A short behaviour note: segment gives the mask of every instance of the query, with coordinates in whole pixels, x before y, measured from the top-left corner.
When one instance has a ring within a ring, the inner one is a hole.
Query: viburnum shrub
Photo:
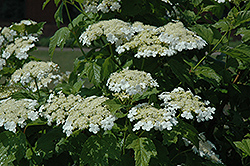
[[[46,0],[43,5],[44,9],[48,3],[55,3],[58,8],[54,16],[59,28],[51,38],[47,55],[52,57],[50,62],[43,62],[29,55],[35,48],[35,44],[39,39],[44,23],[37,23],[31,20],[25,20],[0,29],[0,75],[1,79],[0,96],[0,165],[89,165],[120,166],[125,165],[148,166],[191,166],[250,165],[250,94],[250,2],[243,0],[85,0]],[[80,48],[82,55],[75,60],[73,69],[68,76],[60,72],[60,67],[53,62],[53,55],[56,47],[63,49],[67,41]],[[78,17],[73,18],[70,9],[78,11]],[[65,27],[65,15],[70,22]]]

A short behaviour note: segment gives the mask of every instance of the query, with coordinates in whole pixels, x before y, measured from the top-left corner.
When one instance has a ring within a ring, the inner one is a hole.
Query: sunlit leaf
[[[244,139],[241,141],[235,141],[234,143],[236,147],[243,151],[246,155],[250,156],[250,139]]]
[[[62,49],[63,48],[65,44],[67,39],[68,39],[70,35],[70,31],[67,27],[63,27],[61,28],[55,32],[55,34],[50,38],[49,49],[49,55],[52,56],[53,56],[56,46],[58,46]]]
[[[135,152],[135,165],[138,166],[145,166],[149,165],[149,164],[151,157],[156,157],[157,153],[156,148],[152,140],[148,138],[144,137],[138,138],[140,137],[129,135],[126,142],[127,142],[127,144],[126,148],[129,149],[133,149]]]

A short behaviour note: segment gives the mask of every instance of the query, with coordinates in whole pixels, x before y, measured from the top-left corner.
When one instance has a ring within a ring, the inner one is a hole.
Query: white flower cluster
[[[99,11],[103,12],[104,13],[108,13],[110,11],[118,11],[120,8],[121,7],[120,2],[122,0],[100,0],[102,1],[96,0],[83,0],[83,4],[85,8],[85,12],[89,12],[96,13]]]
[[[63,93],[60,93],[58,97],[53,95],[51,95],[49,99],[47,104],[43,105],[39,111],[41,115],[47,119],[49,126],[55,120],[57,125],[63,124],[63,132],[68,136],[72,135],[73,130],[78,129],[80,130],[89,128],[89,131],[95,134],[102,128],[105,130],[111,130],[113,126],[116,119],[110,112],[107,107],[104,103],[108,98],[102,96],[102,97],[93,96],[85,98],[78,96],[70,95],[66,97]]]
[[[49,87],[48,86],[53,80],[54,82],[53,83],[55,84],[59,81],[61,77],[58,73],[59,69],[58,65],[52,62],[43,62],[31,61],[31,62],[24,64],[24,66],[20,69],[17,70],[12,74],[10,82],[12,84],[20,82],[23,86],[27,87],[33,91],[33,92],[37,91],[37,88]]]
[[[28,32],[22,27],[36,25],[37,23],[33,21],[29,20],[23,20],[19,23],[16,23],[8,27],[4,27],[3,30],[0,26],[0,70],[4,69],[2,68],[8,63],[6,62],[10,57],[11,55],[15,56],[18,60],[27,59],[29,55],[26,53],[32,48],[36,45],[33,43],[38,41],[38,37],[37,39],[38,34],[36,33],[32,33],[28,34]],[[20,33],[14,30],[13,31],[14,25],[16,29],[19,26]]]
[[[90,46],[92,41],[97,40],[100,36],[105,35],[107,39],[107,41],[113,44],[119,45],[131,39],[134,33],[133,29],[132,29],[130,24],[125,22],[121,20],[115,19],[110,19],[112,20],[107,20],[101,21],[95,24],[90,25],[86,30],[80,37],[79,39],[82,44],[85,45]]]
[[[7,46],[5,50],[4,50],[2,54],[2,58],[7,59],[13,54],[17,58],[20,60],[25,59],[27,59],[29,55],[27,53],[31,48],[35,47],[35,46],[34,42],[38,41],[38,38],[36,37],[31,36],[27,37],[28,36],[24,36],[22,37],[17,37],[14,42],[8,45]]]
[[[157,82],[152,78],[150,73],[147,73],[143,71],[134,70],[130,70],[126,68],[119,72],[112,73],[107,81],[107,82],[106,86],[110,89],[109,90],[117,93],[121,93],[124,92],[129,95],[142,94],[150,87],[150,88],[157,87],[159,86]]]
[[[14,132],[16,132],[16,129],[17,125],[18,125],[23,128],[26,124],[26,122],[25,121],[29,119],[32,121],[33,121],[39,118],[38,112],[34,111],[37,109],[35,108],[38,104],[36,100],[26,99],[15,100],[10,98],[3,100],[0,101],[0,127],[3,126],[4,126],[5,129]]]
[[[216,148],[214,144],[208,140],[206,140],[206,138],[204,134],[202,133],[200,133],[198,139],[199,137],[199,146],[198,150],[197,147],[191,143],[192,142],[185,138],[182,138],[186,146],[191,145],[193,145],[192,150],[193,148],[193,151],[197,154],[198,152],[199,156],[204,157],[210,160],[215,162],[216,163],[224,164],[222,162],[215,153],[212,149],[215,149],[216,151]]]
[[[217,1],[219,3],[225,3],[227,1],[225,0],[214,0]],[[230,2],[231,2],[231,0],[227,0]]]
[[[164,26],[160,27],[156,27],[144,24],[140,22],[136,22],[132,24],[127,23],[123,21],[116,19],[106,21],[101,21],[95,24],[89,26],[85,32],[81,35],[79,39],[82,43],[84,45],[90,46],[92,41],[97,40],[100,36],[104,35],[109,43],[116,44],[116,52],[119,54],[132,49],[136,49],[137,52],[134,56],[138,58],[143,57],[156,57],[157,55],[164,56],[171,56],[175,54],[184,50],[201,49],[207,44],[205,40],[198,36],[194,32],[187,30],[181,22],[169,23]]]
[[[117,48],[116,50],[119,54],[126,51],[126,50],[137,49],[137,54],[136,52],[135,57],[139,58],[142,57],[156,57],[157,55],[164,56],[171,56],[175,54],[184,50],[201,49],[206,45],[206,41],[201,38],[202,37],[197,36],[194,32],[190,31],[184,27],[184,25],[180,22],[173,23],[171,22],[161,27],[149,29],[146,29],[140,32],[132,38],[132,40],[118,47]]]
[[[133,131],[140,130],[141,127],[143,131],[144,130],[149,131],[153,128],[156,130],[160,130],[161,131],[165,129],[170,130],[171,130],[173,126],[175,126],[178,122],[175,117],[175,111],[173,110],[162,109],[158,109],[146,103],[141,103],[143,104],[139,104],[131,109],[129,112],[127,116],[130,120],[131,122],[135,120],[138,122],[134,125]]]
[[[183,88],[180,87],[176,88],[171,92],[163,92],[163,93],[159,95],[159,99],[163,100],[164,102],[162,105],[166,107],[164,108],[174,107],[172,108],[177,108],[181,113],[181,117],[188,119],[193,119],[195,114],[198,122],[204,121],[207,121],[213,118],[212,114],[215,114],[215,108],[213,107],[209,107],[207,106],[211,103],[208,101],[202,102],[198,100],[202,99],[199,96],[195,95],[189,90],[190,91],[185,91]]]

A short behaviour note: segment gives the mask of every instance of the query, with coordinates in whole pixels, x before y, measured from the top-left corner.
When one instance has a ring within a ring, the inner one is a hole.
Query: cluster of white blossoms
[[[194,152],[200,156],[208,159],[216,163],[218,163],[223,164],[223,163],[218,157],[213,150],[213,149],[216,150],[216,148],[215,146],[211,141],[207,140],[206,139],[205,135],[202,133],[200,133],[198,139],[199,137],[199,148],[198,148],[194,145],[187,139],[186,138],[182,138],[186,146],[191,145],[193,145],[192,149],[193,149]]]
[[[79,39],[82,44],[85,45],[90,46],[92,41],[96,40],[101,36],[103,35],[106,36],[107,41],[113,44],[115,43],[117,46],[120,45],[125,42],[130,40],[134,34],[134,32],[130,24],[125,22],[121,20],[115,19],[110,19],[112,20],[107,20],[101,21],[97,23],[90,25],[89,26],[86,30],[80,37]]]
[[[78,130],[87,129],[95,134],[102,128],[105,130],[111,130],[113,126],[116,119],[110,112],[107,107],[104,103],[108,98],[101,96],[102,97],[93,96],[85,98],[78,96],[70,95],[66,97],[63,93],[59,93],[59,96],[51,95],[48,100],[48,103],[42,106],[39,111],[41,115],[47,119],[49,125],[55,121],[57,125],[63,124],[63,132],[68,136],[72,135],[73,130],[78,129]]]
[[[2,58],[7,59],[13,54],[14,56],[20,60],[25,59],[27,59],[29,55],[27,53],[31,48],[35,47],[35,46],[34,42],[38,41],[38,38],[36,37],[31,36],[27,37],[28,36],[24,36],[19,38],[15,38],[14,42],[8,45],[7,46],[5,50],[4,50],[2,54]]]
[[[56,64],[52,62],[43,62],[31,61],[28,63],[24,64],[24,66],[20,69],[17,70],[12,74],[10,82],[11,84],[18,83],[20,82],[23,86],[27,87],[33,91],[33,92],[37,91],[37,88],[40,89],[44,87],[48,87],[49,84],[53,82],[55,85],[60,80],[61,76],[58,74],[59,70],[59,66]]]
[[[198,122],[204,121],[207,121],[213,118],[212,114],[215,114],[215,108],[213,107],[209,107],[210,102],[208,101],[202,102],[198,100],[202,99],[199,96],[195,95],[189,90],[190,91],[185,91],[183,88],[179,87],[172,90],[174,91],[168,92],[164,92],[159,95],[159,99],[163,100],[164,102],[162,105],[166,108],[172,107],[178,109],[181,113],[181,117],[188,119],[193,119],[195,114]]]
[[[138,122],[134,125],[133,131],[140,130],[141,127],[143,131],[144,130],[149,131],[153,128],[156,130],[160,130],[161,131],[165,129],[170,130],[171,130],[173,126],[175,126],[178,122],[175,117],[175,112],[174,110],[162,109],[158,109],[146,103],[141,103],[143,104],[139,104],[131,109],[128,114],[127,116],[130,120],[131,122],[135,120]]]
[[[207,44],[205,40],[195,34],[194,32],[190,31],[184,27],[183,23],[179,22],[173,23],[172,22],[160,27],[145,25],[140,22],[136,22],[132,24],[116,19],[101,21],[95,24],[89,26],[85,32],[81,35],[79,39],[82,43],[84,45],[90,46],[92,41],[97,40],[100,36],[105,36],[108,42],[116,45],[116,53],[120,54],[126,51],[132,50],[136,50],[137,53],[134,56],[138,58],[143,57],[156,57],[157,55],[162,56],[171,56],[175,54],[184,50],[201,49]]]
[[[221,3],[225,3],[227,1],[225,0],[215,0],[216,2]],[[231,0],[227,0],[230,2],[231,2]]]
[[[23,20],[19,23],[15,23],[12,25],[8,27],[4,27],[3,30],[0,26],[0,69],[1,71],[6,64],[11,55],[15,56],[18,60],[27,59],[29,55],[27,53],[31,48],[36,47],[34,43],[38,41],[38,33],[28,33],[24,27],[27,26],[32,26],[37,24],[36,22],[29,20]],[[20,26],[19,31],[19,32],[14,30],[14,29]]]
[[[130,70],[127,68],[119,72],[112,73],[107,81],[107,82],[106,86],[110,89],[109,90],[117,93],[121,93],[124,92],[129,95],[142,94],[149,88],[157,87],[159,86],[157,82],[152,77],[150,73],[147,73],[143,71],[134,70]]]
[[[104,13],[108,13],[110,11],[118,11],[120,8],[121,7],[120,2],[122,0],[100,0],[102,1],[98,0],[83,0],[83,4],[85,8],[85,12],[89,12],[96,13],[99,11],[100,11]]]
[[[138,51],[137,52],[134,56],[138,58],[143,57],[143,58],[148,57],[156,57],[157,55],[164,56],[171,56],[175,54],[184,50],[201,49],[207,44],[205,40],[198,36],[193,32],[185,28],[182,22],[178,22],[174,23],[171,22],[161,27],[156,27],[152,29],[146,29],[140,32],[132,38],[132,40],[118,47],[117,48],[116,50],[119,54],[126,51],[127,50],[135,49]]]
[[[36,112],[36,108],[35,108],[38,104],[36,100],[26,99],[14,100],[16,99],[7,98],[9,99],[1,100],[0,103],[0,127],[4,126],[5,129],[11,131],[15,133],[17,125],[19,125],[22,129],[26,124],[26,120],[30,120],[33,121],[39,118],[38,112]]]

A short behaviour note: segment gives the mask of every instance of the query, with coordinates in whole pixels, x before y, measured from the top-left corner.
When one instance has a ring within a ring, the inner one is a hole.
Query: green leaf
[[[47,121],[42,121],[41,119],[37,119],[37,120],[31,122],[26,125],[26,128],[30,126],[34,126],[45,125],[47,124]]]
[[[211,29],[211,28],[204,26],[206,25],[197,24],[190,28],[191,30],[196,32],[196,33],[210,44],[212,44],[213,40],[214,33],[213,32]]]
[[[220,7],[217,5],[209,5],[204,8],[202,8],[202,11],[205,12],[211,11],[214,10],[214,9]]]
[[[96,62],[89,62],[85,64],[85,67],[83,71],[87,76],[90,82],[97,86],[99,86],[101,82],[101,66],[97,65]]]
[[[42,10],[44,10],[45,6],[51,1],[49,0],[47,0],[43,3]]]
[[[178,123],[176,127],[174,128],[178,131],[181,132],[183,137],[187,138],[189,140],[197,147],[199,147],[199,142],[198,135],[199,133],[194,126],[187,123],[179,119],[178,118]]]
[[[39,151],[41,156],[42,157],[46,159],[51,158],[55,152],[55,148],[56,144],[59,140],[60,138],[65,137],[65,136],[64,132],[63,134],[61,128],[58,127],[51,130],[45,134],[40,137],[35,144],[35,151]]]
[[[24,156],[26,151],[26,138],[24,134],[20,132],[19,132],[15,134],[13,132],[5,131],[0,133],[0,143],[5,147],[9,147],[7,151],[7,154],[10,155],[14,155],[16,160],[19,162]]]
[[[234,28],[235,28],[242,24],[250,21],[250,11],[241,11],[237,13],[237,16],[235,21]]]
[[[155,88],[151,89],[150,89],[145,92],[141,95],[142,94],[137,94],[133,95],[132,102],[138,101],[144,99],[148,98],[149,99],[151,95],[154,95],[160,92]]]
[[[54,2],[56,5],[57,7],[58,5],[61,0],[54,0]]]
[[[74,27],[79,26],[79,23],[83,21],[85,17],[83,14],[79,14],[74,20],[73,18],[73,21],[68,25],[69,29],[73,29]]]
[[[237,141],[233,142],[237,148],[238,148],[243,151],[246,155],[250,156],[250,139],[244,139],[241,141]]]
[[[243,27],[241,28],[240,28],[237,30],[236,35],[241,35],[242,37],[242,41],[245,42],[249,41],[250,39],[250,30],[249,30],[244,27]]]
[[[193,80],[191,78],[188,70],[184,64],[184,63],[185,62],[181,63],[178,61],[172,58],[169,62],[170,67],[173,72],[176,76],[181,82],[186,83],[191,87],[195,86],[193,84]]]
[[[85,81],[83,80],[79,80],[73,85],[72,90],[72,94],[75,94],[79,92],[83,85]]]
[[[67,39],[68,39],[70,35],[70,31],[67,27],[63,27],[61,28],[55,32],[55,34],[50,38],[49,49],[49,55],[52,56],[53,56],[56,46],[58,46],[62,49],[63,48],[65,44]]]
[[[205,80],[210,83],[211,83],[215,86],[219,86],[220,83],[222,79],[222,77],[215,72],[211,67],[205,66],[198,66],[196,70],[193,72],[199,77],[197,78]]]
[[[231,57],[235,58],[244,62],[250,63],[250,46],[249,46],[245,44],[242,44],[235,47],[236,48],[231,48],[227,47],[222,50],[221,51],[221,52],[231,56]]]
[[[111,73],[113,73],[117,68],[115,62],[113,61],[111,56],[107,58],[106,58],[103,64],[102,65],[102,79],[103,81],[107,79]]]
[[[112,100],[107,100],[103,103],[106,104],[109,108],[109,109],[113,115],[114,113],[115,115],[116,111],[117,111],[124,107],[124,105],[117,103],[114,99]]]
[[[121,151],[120,153],[120,151],[117,140],[115,136],[111,134],[107,134],[100,137],[96,135],[93,135],[87,139],[83,146],[82,151],[80,156],[83,163],[92,166],[101,165],[99,166],[109,165],[109,158],[115,160],[119,159]]]
[[[162,136],[163,140],[163,144],[166,145],[170,146],[170,145],[174,143],[175,144],[177,143],[178,139],[178,135],[182,134],[181,133],[181,132],[175,130],[171,130],[169,131],[166,130],[162,131],[163,135]]]
[[[8,149],[9,151],[10,146],[6,146],[6,148],[1,142],[0,145],[0,162],[1,166],[6,166],[15,165],[11,162],[15,161],[15,159],[16,159],[14,154],[8,154]]]
[[[195,7],[199,5],[203,0],[191,0],[191,2],[194,6]]]
[[[63,23],[63,17],[62,13],[63,9],[63,3],[61,3],[61,4],[58,8],[54,15],[54,18],[57,24],[58,28],[60,27],[60,23]]]
[[[145,166],[149,165],[149,164],[151,157],[156,157],[157,153],[156,148],[152,140],[148,138],[144,137],[139,138],[139,137],[133,135],[129,135],[127,138],[126,143],[127,144],[126,148],[129,149],[133,149],[135,153],[135,165],[138,166]]]
[[[230,28],[230,24],[225,18],[224,20],[220,20],[212,26],[214,27],[221,30],[221,32],[225,32],[229,30]]]

